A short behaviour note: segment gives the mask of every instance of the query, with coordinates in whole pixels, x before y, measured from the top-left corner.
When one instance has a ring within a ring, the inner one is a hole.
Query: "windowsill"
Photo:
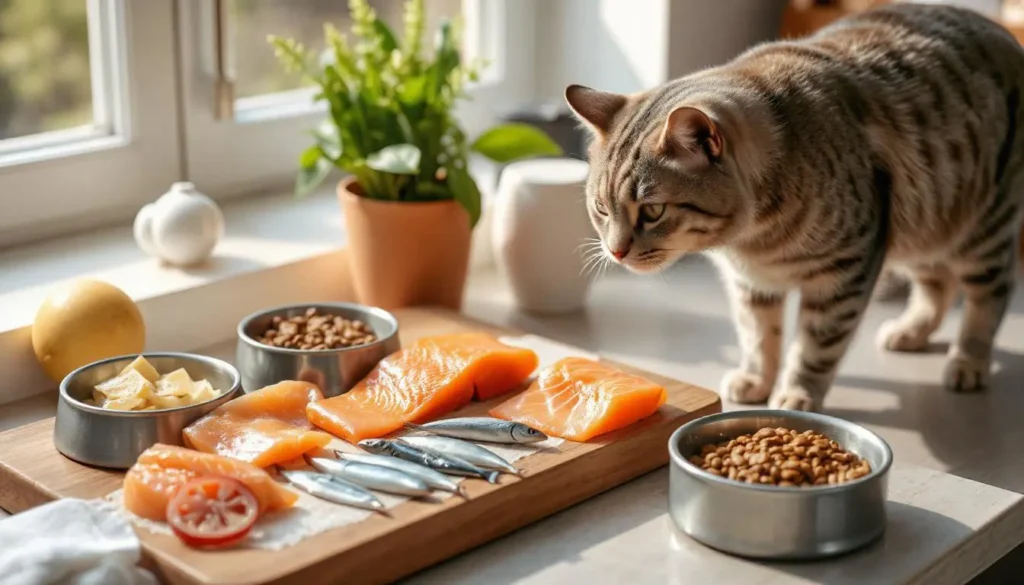
[[[143,254],[134,241],[130,225],[104,229],[5,251],[0,262],[0,369],[5,374],[0,386],[0,404],[48,390],[55,385],[44,377],[34,358],[31,346],[31,325],[38,307],[56,287],[82,277],[104,280],[124,290],[139,305],[147,326],[147,350],[191,351],[231,336],[239,319],[263,306],[315,299],[339,299],[350,295],[343,251],[343,219],[331,187],[300,201],[289,195],[250,198],[222,206],[227,228],[211,260],[192,268],[173,268]]]
[[[56,385],[45,377],[36,362],[31,345],[31,325],[39,305],[57,287],[78,278],[96,278],[120,287],[138,304],[147,326],[146,350],[195,351],[217,341],[233,338],[238,321],[258,309],[281,304],[352,299],[354,295],[348,274],[342,213],[334,193],[334,182],[328,182],[319,192],[300,200],[289,194],[247,198],[222,205],[227,230],[208,263],[192,268],[168,267],[142,253],[133,240],[131,225],[118,226],[11,249],[0,255],[0,360],[0,405],[50,390]],[[484,197],[486,218],[495,177],[493,166],[473,164]],[[474,245],[474,267],[490,262],[485,247]],[[478,226],[474,239],[488,238],[488,234]]]

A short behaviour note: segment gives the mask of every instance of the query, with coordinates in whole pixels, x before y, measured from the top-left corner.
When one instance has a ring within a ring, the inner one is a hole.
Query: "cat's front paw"
[[[943,385],[948,390],[965,393],[982,391],[988,385],[991,367],[990,360],[986,359],[974,358],[962,353],[953,353],[946,364],[943,376]]]
[[[795,387],[782,388],[771,396],[769,403],[769,407],[774,409],[807,411],[816,412],[820,406],[819,401],[803,388]]]
[[[880,349],[897,352],[917,352],[925,350],[929,343],[929,333],[926,327],[916,326],[912,324],[908,324],[898,319],[885,321],[878,331],[876,342]]]
[[[751,404],[764,403],[768,398],[772,389],[762,376],[741,370],[732,370],[723,377],[721,388],[721,394],[726,400],[740,404]]]

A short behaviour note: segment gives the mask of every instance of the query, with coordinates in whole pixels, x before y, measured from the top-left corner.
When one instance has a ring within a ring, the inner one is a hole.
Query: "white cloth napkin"
[[[0,521],[0,581],[5,585],[154,585],[158,582],[151,573],[136,566],[141,557],[139,541],[128,521],[116,513],[113,505],[99,500],[62,499],[30,510]]]

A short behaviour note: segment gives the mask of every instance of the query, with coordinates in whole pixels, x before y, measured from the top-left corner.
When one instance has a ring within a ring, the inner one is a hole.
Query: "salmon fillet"
[[[156,444],[141,454],[135,464],[127,472],[124,482],[123,500],[126,508],[137,516],[157,521],[166,521],[166,510],[169,500],[177,488],[194,478],[212,475],[226,476],[238,480],[251,490],[259,502],[260,514],[292,506],[298,498],[297,494],[285,488],[273,480],[267,472],[249,463],[207,453],[203,453],[180,447],[161,444]]]
[[[248,462],[260,467],[265,467],[302,457],[302,455],[326,446],[331,440],[330,435],[314,429],[305,414],[308,403],[324,398],[318,387],[308,382],[284,381],[244,395],[224,404],[186,428],[183,433],[185,444],[199,451],[216,454]]]
[[[524,423],[549,435],[580,442],[620,429],[651,415],[667,400],[666,389],[642,377],[623,372],[607,365],[583,358],[565,358],[539,372],[536,381],[525,391],[491,409],[490,415],[498,418]]]
[[[426,338],[383,359],[368,376],[345,394],[310,404],[307,409],[308,418],[315,425],[352,443],[367,438],[382,437],[402,428],[405,422],[422,422],[435,419],[467,404],[474,396],[483,400],[512,390],[521,385],[537,366],[538,357],[532,350],[513,347],[502,343],[488,333],[471,332]]]
[[[474,396],[477,400],[485,401],[516,389],[533,373],[539,362],[537,354],[533,350],[508,345],[500,341],[492,335],[482,332],[468,332],[422,338],[414,345],[420,347],[432,347],[448,356],[449,360],[458,367],[467,370],[466,374],[471,378],[474,388]]]

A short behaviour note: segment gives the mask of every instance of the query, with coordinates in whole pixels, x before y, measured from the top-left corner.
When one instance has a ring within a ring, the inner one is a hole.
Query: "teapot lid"
[[[180,181],[178,182],[174,182],[171,187],[171,191],[178,192],[195,192],[195,186],[192,182],[184,181]]]

